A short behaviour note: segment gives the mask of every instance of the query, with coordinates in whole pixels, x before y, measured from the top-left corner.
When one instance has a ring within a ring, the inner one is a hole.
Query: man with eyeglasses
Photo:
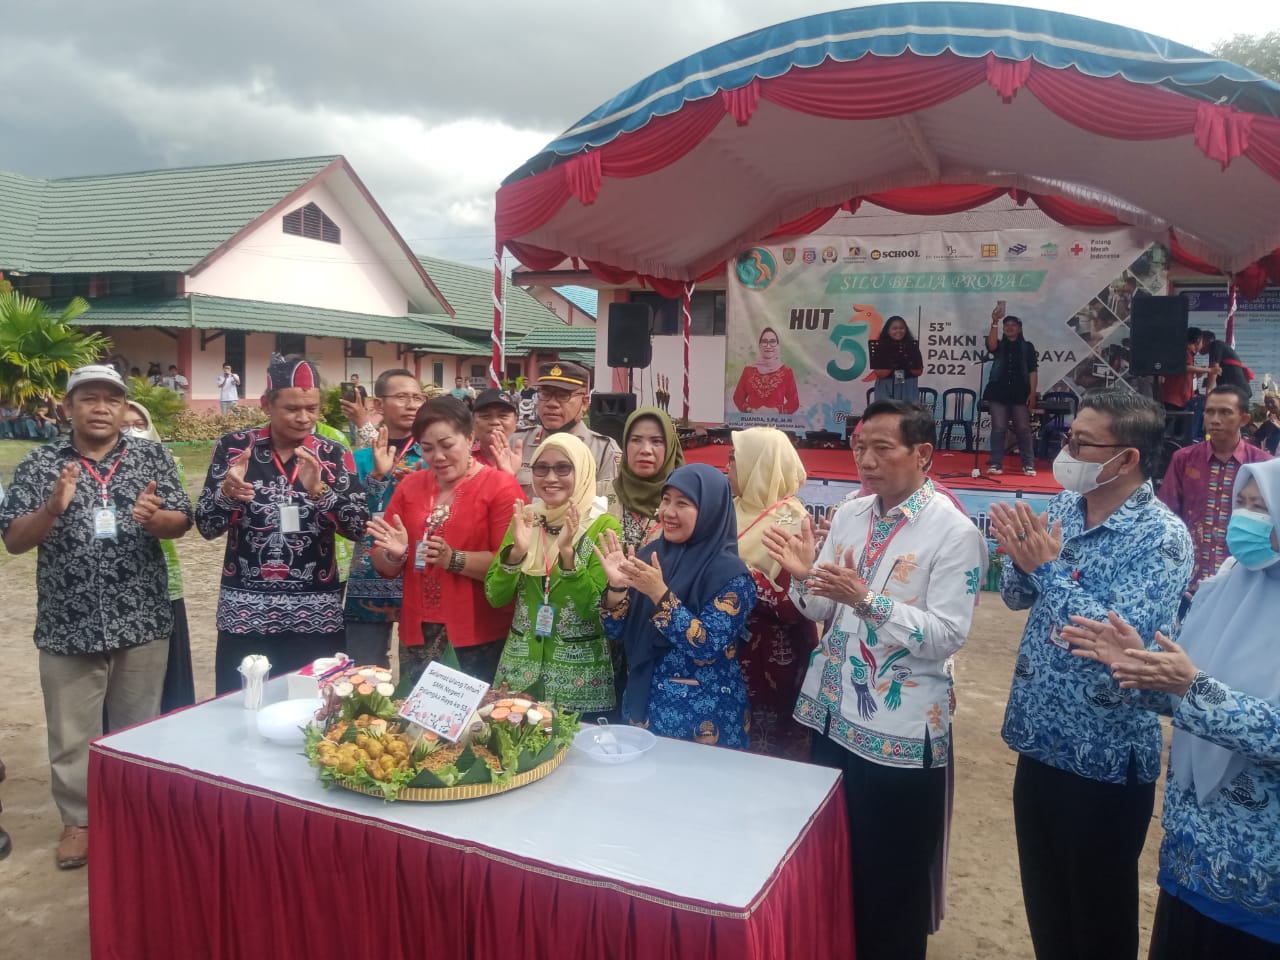
[[[401,479],[420,467],[421,458],[412,433],[417,412],[426,399],[414,374],[405,369],[390,369],[381,373],[374,383],[374,412],[381,414],[382,424],[373,437],[371,444],[355,451],[353,455],[360,483],[365,487],[370,515],[380,517]],[[346,652],[356,663],[388,666],[392,627],[399,619],[402,596],[402,578],[385,579],[375,570],[372,563],[373,537],[366,535],[355,547],[348,577],[344,608],[346,632]]]
[[[589,429],[581,420],[589,401],[588,386],[589,374],[586,368],[566,360],[539,364],[539,375],[536,381],[538,425],[518,432],[513,436],[511,447],[520,457],[515,476],[528,497],[533,498],[531,464],[543,439],[553,433],[568,432],[582,440],[591,451],[597,466],[597,495],[610,499],[614,498],[613,481],[617,477],[622,452],[612,439]]]
[[[1134,957],[1138,950],[1138,861],[1150,822],[1161,759],[1161,729],[1157,714],[1132,707],[1105,664],[1074,656],[1061,632],[1077,616],[1105,622],[1112,611],[1134,626],[1153,648],[1156,630],[1170,635],[1193,564],[1192,543],[1184,524],[1155,496],[1150,479],[1157,466],[1165,428],[1161,406],[1123,386],[1086,392],[1053,472],[1064,489],[1038,517],[1024,501],[991,506],[992,531],[1011,561],[1002,572],[1001,594],[1009,609],[1031,609],[1018,651],[1002,736],[1019,755],[1013,784],[1013,807],[1025,908],[1036,957],[1081,960]]]

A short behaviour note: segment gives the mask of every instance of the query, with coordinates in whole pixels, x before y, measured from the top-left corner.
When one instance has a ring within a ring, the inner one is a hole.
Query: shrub
[[[155,427],[162,437],[169,437],[173,434],[175,416],[186,407],[185,401],[174,391],[166,387],[152,384],[145,378],[129,378],[130,399],[138,403],[148,411]]]
[[[173,416],[172,439],[176,441],[205,441],[216,440],[226,433],[264,424],[268,419],[267,413],[258,407],[236,405],[225,415],[215,411],[196,411],[186,407]]]

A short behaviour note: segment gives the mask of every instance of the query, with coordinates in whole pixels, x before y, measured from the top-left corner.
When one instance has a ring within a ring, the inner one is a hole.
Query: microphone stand
[[[994,356],[987,352],[978,362],[978,379],[974,412],[973,435],[973,461],[971,470],[967,473],[961,472],[942,474],[940,479],[951,479],[963,477],[1000,486],[1000,481],[994,477],[986,475],[981,470],[979,464],[981,452],[981,406],[983,402],[981,398],[983,386],[985,365],[994,360]]]

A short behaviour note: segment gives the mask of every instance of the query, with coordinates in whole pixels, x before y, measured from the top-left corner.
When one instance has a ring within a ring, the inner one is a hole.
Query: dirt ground
[[[1020,894],[1011,804],[1014,757],[998,736],[1016,649],[1026,615],[1007,611],[994,594],[983,594],[969,641],[957,658],[957,789],[951,853],[948,910],[941,931],[930,941],[930,960],[1021,960],[1032,956]],[[0,864],[0,915],[5,943],[24,945],[24,957],[55,959],[89,957],[87,871],[58,871],[52,857],[61,826],[50,796],[44,719],[32,635],[35,611],[34,553],[15,557],[0,552],[0,609],[8,610],[0,648],[15,686],[0,703],[0,755],[8,767],[8,780],[0,786],[1,822],[14,838],[14,853]],[[199,697],[211,696],[215,636],[214,621],[221,543],[206,543],[193,531],[179,543]],[[1142,862],[1142,957],[1145,953],[1156,896],[1155,875],[1160,836],[1159,797]],[[7,483],[22,448],[14,441],[0,441],[0,477]],[[193,495],[204,477],[198,450],[182,451]]]

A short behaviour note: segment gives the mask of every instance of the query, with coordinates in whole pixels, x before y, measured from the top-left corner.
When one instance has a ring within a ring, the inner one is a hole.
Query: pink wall
[[[342,229],[340,245],[282,233],[282,214],[259,226],[202,272],[186,278],[186,291],[230,298],[305,305],[386,316],[404,316],[409,308],[406,293],[329,190],[320,184],[298,199],[290,211],[313,201]]]

